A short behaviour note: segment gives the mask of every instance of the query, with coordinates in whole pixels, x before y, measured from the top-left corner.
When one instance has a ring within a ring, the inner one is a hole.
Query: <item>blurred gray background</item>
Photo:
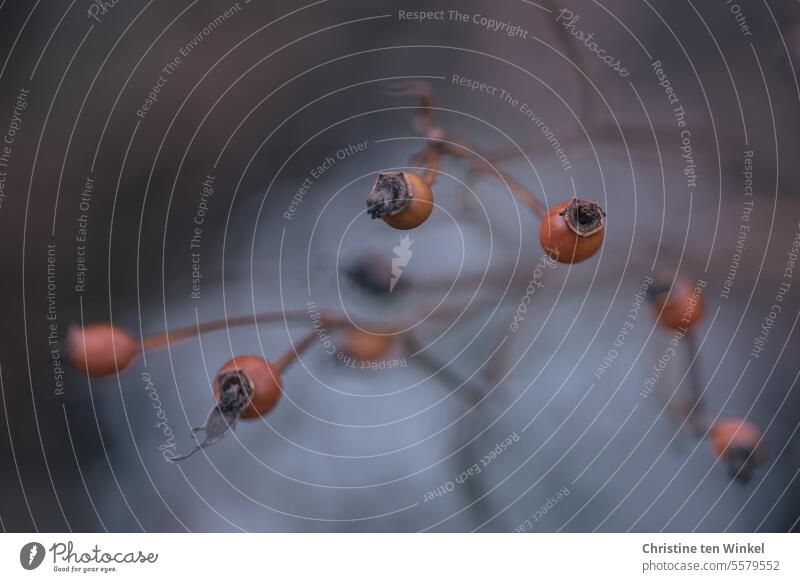
[[[458,2],[469,21],[403,21],[398,11],[454,10],[454,3],[355,1],[241,3],[221,21],[232,2],[120,2],[103,13],[81,0],[57,5],[10,1],[0,4],[0,131],[5,131],[22,88],[31,93],[11,155],[0,216],[4,339],[0,344],[0,521],[6,531],[510,531],[522,527],[534,531],[786,531],[798,528],[800,461],[797,332],[799,282],[793,280],[760,358],[748,356],[784,278],[800,215],[798,155],[800,12],[793,3],[740,1],[739,21],[728,4],[681,1]],[[414,328],[421,354],[398,350],[409,366],[385,371],[347,370],[314,345],[285,376],[283,402],[265,419],[240,424],[234,436],[179,465],[167,463],[159,449],[165,441],[151,394],[155,393],[180,450],[191,447],[190,428],[200,423],[211,405],[210,378],[234,353],[281,354],[309,325],[250,326],[172,345],[139,360],[117,379],[88,379],[68,369],[63,394],[57,392],[49,351],[47,244],[55,244],[54,297],[59,335],[73,322],[110,320],[139,334],[262,311],[305,308],[308,301],[355,318],[391,322],[451,310]],[[437,210],[414,232],[407,290],[382,299],[367,295],[341,274],[355,260],[373,254],[389,263],[402,234],[364,215],[364,199],[378,170],[406,165],[422,142],[412,128],[416,99],[387,94],[387,82],[403,78],[429,78],[435,94],[435,117],[450,139],[494,156],[500,166],[551,204],[577,194],[601,202],[609,217],[603,252],[585,263],[546,270],[518,332],[508,328],[541,256],[536,219],[495,179],[473,176],[465,162],[446,160],[435,190]],[[748,485],[733,484],[705,441],[696,439],[673,411],[687,389],[683,357],[671,361],[649,398],[639,393],[670,339],[644,307],[612,365],[599,380],[595,375],[635,302],[642,276],[665,271],[707,283],[697,365],[710,417],[744,416],[764,427],[770,458]],[[538,113],[564,148],[573,168],[566,173],[541,131],[518,109],[493,96],[453,84],[453,74],[505,89]],[[690,198],[673,110],[651,65],[660,60],[685,112],[699,184]],[[742,258],[728,300],[720,297],[736,247],[744,197],[744,151],[753,150],[754,209]],[[203,182],[209,174],[216,176],[202,230],[200,299],[192,299],[192,238]],[[555,21],[562,7],[581,17],[573,24],[626,65],[630,76],[620,77]],[[308,174],[343,147],[364,142],[366,150],[338,161],[307,192],[290,221],[283,216]],[[86,290],[75,292],[80,215],[87,214]],[[506,36],[472,21],[475,14],[521,27],[527,38]],[[512,443],[463,484],[455,479],[510,437]],[[161,75],[165,81],[147,115],[136,115]],[[95,181],[89,208],[80,207],[87,175]],[[170,74],[162,70],[183,51],[187,54]],[[475,406],[462,396],[468,391],[485,397]]]

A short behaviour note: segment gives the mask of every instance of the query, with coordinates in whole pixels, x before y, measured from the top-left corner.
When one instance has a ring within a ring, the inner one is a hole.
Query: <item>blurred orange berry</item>
[[[731,476],[744,483],[750,480],[756,468],[766,461],[766,449],[761,431],[753,422],[738,418],[729,418],[718,422],[711,428],[711,443],[714,454],[727,464]]]
[[[94,323],[81,327],[77,325],[70,326],[65,342],[67,360],[71,366],[93,377],[102,377],[112,375],[118,371],[122,371],[130,365],[139,353],[140,346],[137,340],[127,331],[121,328],[104,323]]]

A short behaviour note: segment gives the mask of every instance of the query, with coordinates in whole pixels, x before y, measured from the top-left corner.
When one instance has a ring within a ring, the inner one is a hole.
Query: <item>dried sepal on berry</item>
[[[211,410],[204,426],[194,429],[193,434],[204,432],[204,438],[188,453],[172,458],[173,461],[183,460],[200,450],[219,441],[232,431],[240,419],[252,419],[257,418],[271,411],[277,403],[281,394],[281,384],[280,373],[274,365],[259,356],[248,355],[235,357],[222,366],[214,380],[213,389],[217,402]]]
[[[221,380],[223,387],[221,395],[218,401],[211,410],[204,425],[192,429],[192,434],[204,433],[204,438],[198,441],[195,447],[183,455],[172,457],[172,461],[184,460],[200,450],[218,442],[234,429],[242,414],[242,410],[247,406],[250,400],[252,391],[245,380],[236,372],[227,372]]]

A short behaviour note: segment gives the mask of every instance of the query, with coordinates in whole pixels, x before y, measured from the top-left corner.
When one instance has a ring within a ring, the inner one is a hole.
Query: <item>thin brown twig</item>
[[[140,341],[146,351],[158,349],[172,343],[177,342],[222,330],[264,323],[274,323],[284,321],[310,321],[308,312],[301,310],[290,310],[285,312],[279,311],[262,312],[252,315],[239,316],[203,322],[198,325],[171,330],[143,337]],[[343,316],[324,312],[319,320],[330,330],[356,325],[365,329],[379,329],[402,330],[412,325],[416,318],[408,321],[397,321],[388,326],[385,322],[369,321],[360,321],[355,323]],[[444,319],[457,315],[459,311],[454,308],[439,308],[425,318],[436,319]]]
[[[416,80],[407,81],[389,84],[386,88],[387,92],[396,96],[415,96],[420,98],[420,103],[417,110],[414,124],[415,130],[419,133],[427,135],[436,130],[433,121],[433,92],[430,84],[424,81]]]
[[[428,185],[432,186],[438,177],[442,156],[442,148],[434,144],[430,147],[426,148],[427,153],[421,165],[427,168],[426,169],[423,178]]]
[[[600,120],[561,132],[555,132],[562,147],[589,140],[603,141],[605,145],[614,144],[633,146],[642,144],[655,145],[654,137],[660,140],[668,136],[676,136],[681,130],[676,124],[654,123],[652,127],[647,124],[624,122],[616,123]],[[521,157],[525,155],[551,151],[553,146],[539,136],[526,143],[500,147],[485,153],[486,159],[492,163],[499,163]],[[718,141],[735,140],[737,136],[723,128],[716,128]],[[664,156],[657,148],[638,148],[634,150],[638,157],[646,154]],[[710,132],[711,128],[701,128]]]
[[[619,127],[609,122],[601,121],[584,126],[585,130],[575,128],[565,132],[557,132],[559,143],[563,147],[584,141],[584,139],[609,141],[613,139],[620,142],[624,142],[641,143],[653,143],[653,131],[649,126],[628,124]],[[552,147],[547,141],[538,137],[525,144],[502,147],[486,153],[486,158],[493,163],[499,163],[520,157],[526,154],[550,151]],[[655,127],[656,135],[676,132],[676,127],[664,125],[666,126]],[[637,155],[643,152],[637,149]]]
[[[301,340],[296,343],[292,343],[291,347],[271,363],[278,374],[292,363],[308,348],[317,340],[318,335],[316,330],[312,330],[305,335]],[[341,325],[341,321],[335,324],[328,322],[327,325],[333,328]]]
[[[435,182],[443,154],[457,158],[468,160],[473,170],[499,178],[520,201],[529,208],[542,220],[546,219],[547,207],[518,181],[490,163],[469,149],[443,140],[445,134],[443,129],[434,124],[432,113],[433,109],[433,91],[427,82],[418,81],[403,83],[392,87],[391,92],[396,95],[415,95],[420,98],[414,125],[417,131],[425,134],[431,141],[414,158],[417,165],[427,168],[423,176],[426,182],[431,185]]]
[[[160,348],[166,345],[221,330],[249,325],[256,325],[262,323],[272,323],[287,320],[297,321],[308,317],[306,311],[298,311],[274,312],[265,312],[252,315],[239,316],[207,322],[146,336],[141,339],[142,351],[147,351]]]
[[[705,416],[705,404],[702,397],[701,382],[698,365],[697,349],[694,334],[689,330],[684,338],[687,360],[688,373],[689,377],[688,392],[689,396],[687,420],[693,431],[696,436],[701,436],[707,433],[708,425]]]
[[[417,340],[412,334],[408,334],[404,341],[408,351],[419,354],[413,360],[418,364],[436,375],[450,391],[456,393],[462,400],[463,404],[471,410],[471,414],[464,418],[460,425],[461,429],[455,431],[456,440],[454,462],[456,466],[466,470],[473,466],[481,456],[475,449],[480,442],[478,438],[470,439],[469,427],[474,425],[480,414],[476,407],[482,400],[481,394],[485,392],[484,388],[476,385],[470,380],[463,381],[459,378],[445,365],[420,350],[421,346]],[[481,524],[494,515],[491,509],[491,504],[482,482],[478,475],[470,475],[464,482],[466,495],[469,509],[475,523]],[[462,441],[462,435],[466,443],[458,447]],[[460,389],[453,391],[457,385]]]
[[[482,389],[476,386],[472,385],[470,381],[465,381],[456,376],[448,366],[442,365],[431,356],[421,351],[421,347],[415,338],[410,334],[406,334],[404,342],[408,351],[416,354],[414,357],[414,362],[433,374],[443,382],[451,391],[458,387],[455,391],[456,395],[464,401],[465,405],[473,406],[480,402],[481,398]]]
[[[443,152],[458,158],[469,160],[473,170],[497,178],[506,184],[509,189],[522,203],[528,207],[543,221],[547,215],[547,209],[543,202],[530,192],[517,180],[468,149],[451,143],[447,143],[443,145]]]

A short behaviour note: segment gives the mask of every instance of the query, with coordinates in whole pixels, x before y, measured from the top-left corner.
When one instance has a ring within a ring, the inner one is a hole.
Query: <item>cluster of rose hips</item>
[[[540,244],[552,259],[565,263],[576,263],[588,259],[598,251],[604,239],[605,223],[605,213],[597,203],[575,197],[554,206],[548,210],[540,226],[539,233]],[[379,174],[372,191],[367,198],[368,213],[373,218],[381,218],[389,225],[397,229],[406,230],[418,227],[430,216],[434,205],[431,184],[419,175],[409,171],[396,172],[383,172]]]
[[[404,230],[416,228],[427,220],[434,207],[433,186],[441,158],[445,155],[469,159],[475,169],[500,178],[541,220],[539,231],[540,244],[552,259],[569,264],[583,261],[594,255],[602,245],[605,234],[605,213],[597,203],[573,197],[547,209],[520,184],[465,149],[443,141],[444,132],[432,123],[432,99],[428,86],[416,83],[399,92],[416,92],[422,99],[415,125],[428,136],[430,143],[415,157],[418,164],[426,168],[423,176],[410,171],[380,172],[367,199],[367,213],[373,218],[380,218],[393,228]],[[272,411],[281,397],[281,374],[318,337],[312,332],[288,352],[271,362],[257,355],[236,356],[221,366],[213,381],[213,391],[216,402],[203,426],[193,430],[206,435],[191,452],[173,460],[182,459],[217,441],[234,428],[238,420],[256,419]],[[106,324],[94,324],[70,330],[67,339],[68,359],[72,366],[92,376],[107,376],[125,370],[143,350],[160,346],[172,339],[179,339],[220,328],[217,321],[200,328],[138,340],[124,329]],[[746,481],[766,458],[762,434],[751,421],[734,418],[717,422],[703,433],[710,435],[713,451],[727,466],[736,479]],[[660,326],[681,331],[691,341],[690,331],[703,314],[702,298],[686,280],[678,278],[672,285],[661,285],[651,289],[652,303]],[[328,320],[329,328],[342,330],[342,352],[357,361],[377,361],[393,348],[395,337],[392,333],[370,332],[339,320]],[[368,265],[359,265],[349,274],[370,290],[385,289],[385,281]],[[700,413],[702,400],[696,384],[693,388],[692,412]],[[235,324],[248,323],[243,317]],[[693,341],[685,344],[693,351]]]
[[[728,467],[729,474],[739,482],[746,483],[751,479],[756,469],[767,461],[766,446],[762,432],[756,424],[746,419],[733,417],[718,420],[709,428],[700,421],[695,421],[698,425],[696,433],[709,436],[712,450],[716,457]],[[689,353],[690,360],[695,358],[693,330],[704,313],[704,302],[702,296],[688,279],[677,277],[672,284],[660,283],[649,290],[652,306],[659,325],[682,333]],[[702,395],[699,384],[695,380],[690,387],[692,394],[690,418],[697,417],[702,413]]]
[[[272,362],[258,355],[237,355],[220,368],[213,381],[213,392],[216,402],[210,413],[204,426],[193,429],[193,433],[204,432],[206,436],[187,454],[171,458],[175,461],[184,459],[197,451],[218,441],[234,428],[239,419],[250,420],[264,416],[276,407],[282,391],[281,373],[319,336],[314,331],[297,343],[286,353]],[[138,339],[125,329],[105,323],[93,323],[83,327],[71,326],[65,341],[67,359],[71,366],[93,377],[104,377],[119,373],[128,368],[145,349],[162,346],[169,340],[170,334]],[[390,333],[371,332],[351,325],[347,326],[340,321],[330,321],[330,328],[341,328],[341,350],[344,355],[357,361],[374,362],[386,356],[393,347],[395,336]],[[187,331],[175,335],[181,339],[200,332]],[[218,324],[211,329],[219,329]]]
[[[539,232],[540,245],[553,259],[568,264],[584,261],[594,255],[602,245],[605,232],[605,211],[595,202],[574,197],[547,209],[517,181],[499,170],[471,151],[443,140],[444,131],[433,124],[431,90],[427,84],[415,82],[403,84],[394,91],[398,94],[417,94],[421,99],[415,126],[428,137],[429,143],[415,158],[416,163],[427,167],[424,176],[408,171],[379,172],[373,188],[367,198],[367,212],[373,219],[380,218],[393,228],[404,230],[416,228],[426,221],[432,212],[434,205],[432,186],[436,179],[440,159],[445,155],[470,160],[473,169],[501,179],[522,202],[531,208],[541,221]]]
[[[271,362],[258,355],[235,356],[221,367],[214,378],[213,391],[216,402],[205,425],[195,431],[205,431],[206,437],[189,453],[173,460],[179,460],[217,441],[234,428],[239,419],[248,420],[259,418],[273,410],[280,398],[282,387],[281,374],[318,336],[313,332],[295,345],[287,353]],[[94,323],[81,327],[75,326],[70,329],[65,341],[68,360],[71,366],[93,377],[104,377],[125,371],[145,349],[160,347],[171,339],[176,340],[223,327],[219,324],[196,329],[138,339],[125,329],[104,323]],[[728,468],[731,476],[742,482],[747,482],[757,468],[767,460],[766,448],[762,432],[753,422],[738,417],[716,421],[705,433],[709,435],[713,452]],[[671,285],[655,285],[650,292],[653,310],[660,325],[671,330],[679,330],[688,337],[704,312],[703,299],[686,279],[679,278]],[[397,337],[390,332],[370,331],[344,323],[340,320],[330,319],[328,325],[333,329],[341,329],[341,352],[356,361],[373,362],[385,357],[394,347]],[[700,406],[700,394],[695,394],[693,408]],[[252,319],[228,321],[227,325],[243,323]],[[280,315],[273,315],[271,319],[277,320]]]

